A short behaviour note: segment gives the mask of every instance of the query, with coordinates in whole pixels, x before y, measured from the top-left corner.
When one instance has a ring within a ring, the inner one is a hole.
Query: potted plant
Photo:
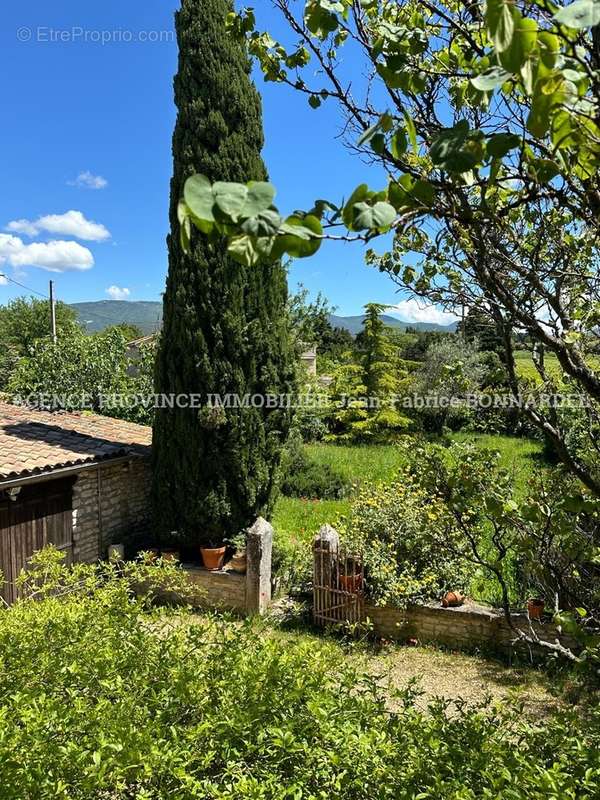
[[[530,620],[541,620],[545,609],[545,601],[540,598],[530,598],[527,603],[527,610]]]
[[[227,547],[223,542],[223,538],[215,532],[211,532],[207,538],[205,544],[201,545],[200,550],[204,566],[207,570],[212,571],[220,570],[223,566]]]
[[[246,538],[245,532],[241,532],[230,540],[229,544],[234,548],[235,552],[228,565],[232,571],[243,575],[247,569]]]
[[[363,589],[363,578],[361,566],[354,558],[347,558],[339,562],[339,574],[340,588],[345,591],[353,594],[357,594]]]
[[[466,599],[464,595],[458,592],[450,591],[445,594],[442,600],[442,605],[444,608],[455,607],[459,607],[463,605]]]

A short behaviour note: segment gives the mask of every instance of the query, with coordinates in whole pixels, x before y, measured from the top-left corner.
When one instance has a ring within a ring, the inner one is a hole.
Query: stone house
[[[50,543],[64,551],[68,562],[91,562],[105,556],[108,546],[131,536],[143,536],[149,529],[150,455],[152,433],[150,428],[89,413],[52,413],[37,411],[0,402],[0,570],[4,577],[0,585],[0,596],[10,603],[16,598],[14,581],[35,551]]]

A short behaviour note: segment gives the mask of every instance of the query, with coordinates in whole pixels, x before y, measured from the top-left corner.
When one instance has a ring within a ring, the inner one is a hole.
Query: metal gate
[[[0,495],[0,570],[4,576],[0,584],[0,597],[9,605],[18,598],[18,589],[15,582],[33,554],[48,544],[52,544],[65,552],[67,564],[72,562],[72,480],[57,480],[30,486],[24,486],[15,501]]]
[[[342,548],[325,540],[315,542],[314,551],[313,600],[313,614],[315,623],[324,626],[333,624],[356,623],[364,620],[364,601],[365,579],[363,559],[358,555],[345,552]]]

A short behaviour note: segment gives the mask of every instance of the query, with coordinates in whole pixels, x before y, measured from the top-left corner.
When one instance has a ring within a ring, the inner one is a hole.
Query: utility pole
[[[50,311],[51,321],[51,333],[53,342],[56,343],[57,341],[56,318],[56,309],[54,293],[54,282],[50,280],[49,285]]]

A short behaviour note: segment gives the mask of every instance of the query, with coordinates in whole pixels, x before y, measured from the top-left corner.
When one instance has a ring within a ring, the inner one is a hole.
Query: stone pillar
[[[247,552],[246,595],[246,610],[248,614],[257,614],[261,615],[265,613],[271,601],[271,580],[272,558],[273,528],[267,521],[260,517],[248,531],[246,548]]]
[[[315,537],[313,544],[314,571],[313,576],[313,610],[315,621],[322,621],[322,618],[329,619],[331,615],[332,594],[329,590],[334,587],[334,571],[339,549],[339,534],[331,525],[323,525]]]

